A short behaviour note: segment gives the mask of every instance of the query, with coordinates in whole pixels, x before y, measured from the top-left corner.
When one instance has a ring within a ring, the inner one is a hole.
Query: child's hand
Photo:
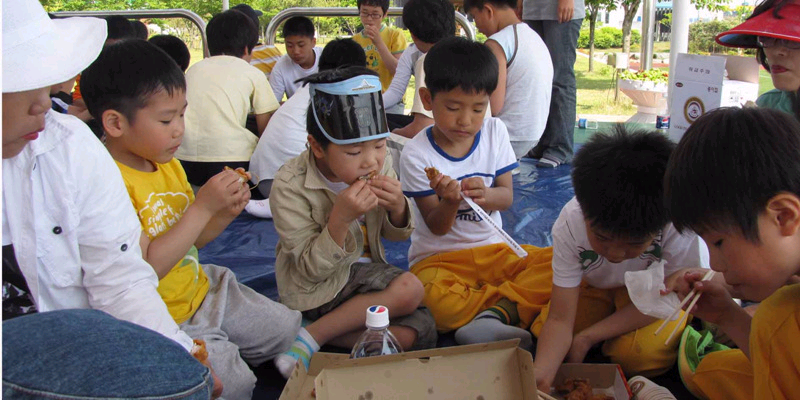
[[[400,182],[396,179],[383,175],[376,175],[373,179],[369,180],[369,186],[372,191],[378,198],[378,205],[393,214],[398,214],[405,211],[406,201],[402,191]]]
[[[446,175],[439,173],[437,176],[430,180],[430,186],[442,200],[453,204],[461,202],[461,192],[460,190],[461,186],[459,181],[453,179]]]
[[[249,190],[246,183],[240,182],[240,174],[232,170],[224,170],[211,178],[201,187],[196,196],[195,203],[203,207],[213,215],[222,210],[235,210],[242,202],[245,195],[249,201]],[[242,193],[244,191],[248,192],[246,194]]]
[[[676,292],[681,298],[685,297],[692,289],[691,282],[686,278],[688,275],[693,273],[700,274],[701,278],[709,270],[700,268],[683,268],[666,277],[664,282],[666,288],[659,293],[662,295],[666,295],[672,292]]]
[[[331,215],[337,215],[345,223],[349,223],[378,206],[379,202],[379,198],[374,194],[365,180],[357,180],[353,184],[339,193],[335,200],[334,206]]]
[[[382,40],[380,36],[380,25],[375,25],[369,24],[371,25],[364,25],[364,28],[362,34],[374,42],[377,40],[379,41]]]
[[[714,280],[702,281],[704,273],[699,273],[693,272],[685,275],[685,278],[700,296],[693,310],[685,310],[685,311],[711,323],[719,324],[731,311],[741,308],[733,299],[723,284]]]
[[[572,363],[583,363],[584,360],[588,352],[594,344],[585,336],[579,333],[573,337],[572,343],[567,355],[565,362]]]
[[[487,187],[486,187],[483,179],[479,177],[472,177],[461,180],[461,189],[464,195],[470,197],[476,204],[480,205],[484,205],[486,202],[485,196],[487,191]]]

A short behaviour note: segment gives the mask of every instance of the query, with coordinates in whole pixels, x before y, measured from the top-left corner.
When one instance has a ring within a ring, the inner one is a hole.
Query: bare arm
[[[431,180],[430,185],[436,193],[428,196],[415,198],[416,203],[425,222],[431,232],[437,235],[443,235],[449,232],[455,220],[461,200],[461,183],[458,181],[440,173],[440,174]]]
[[[140,239],[143,258],[152,266],[160,280],[184,257],[200,235],[206,225],[212,218],[213,212],[194,202],[183,215],[179,221],[166,232],[152,240],[143,232]]]
[[[500,211],[508,209],[511,205],[513,201],[513,186],[511,174],[509,171],[495,178],[495,186],[486,188],[484,184],[483,179],[478,177],[464,179],[462,182],[462,189],[465,195],[473,199],[479,205],[487,211],[497,210]]]
[[[507,62],[505,54],[501,46],[496,41],[489,39],[485,43],[496,57],[498,62],[498,80],[497,87],[490,97],[491,111],[493,116],[497,116],[502,110],[504,103],[506,89],[507,69],[506,64]]]
[[[274,112],[267,112],[269,113],[257,114],[255,116],[256,122],[258,130],[258,136],[260,137],[264,132],[273,113]]]
[[[393,129],[393,133],[409,138],[412,138],[423,129],[433,124],[433,119],[419,113],[414,113],[414,118],[412,122],[408,125],[402,128]]]
[[[570,288],[563,288],[553,284],[550,308],[547,319],[539,335],[535,354],[534,371],[538,388],[548,393],[559,367],[563,361],[571,346],[575,319],[580,291],[580,287]]]

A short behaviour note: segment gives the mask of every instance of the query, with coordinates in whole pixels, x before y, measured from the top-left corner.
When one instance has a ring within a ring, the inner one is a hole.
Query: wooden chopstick
[[[558,400],[548,394],[538,389],[537,388],[538,394],[540,399],[547,400]]]
[[[665,342],[665,347],[670,342],[681,326],[688,318],[690,312],[696,304],[700,297],[701,297],[701,293],[698,293],[693,289],[690,293],[684,300],[679,307],[673,314],[673,316],[681,309],[688,299],[692,297],[691,295],[694,294],[693,298],[687,307],[685,312],[679,320],[668,337]],[[709,270],[702,279],[702,281],[707,281],[713,278],[715,271]],[[663,328],[672,316],[671,316],[663,322],[656,334]]]
[[[666,318],[655,332],[654,335],[658,335],[666,326],[672,318],[674,318],[688,302],[692,300],[692,299],[697,293],[695,289],[692,289],[670,316]],[[702,279],[703,282],[712,278],[715,273],[713,270],[709,270]],[[691,310],[691,307],[688,309],[686,310]]]

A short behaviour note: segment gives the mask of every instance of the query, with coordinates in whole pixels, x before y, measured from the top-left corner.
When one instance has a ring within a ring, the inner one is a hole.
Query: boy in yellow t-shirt
[[[142,255],[160,278],[158,290],[179,327],[192,337],[204,339],[208,350],[208,359],[223,384],[222,397],[230,399],[251,399],[256,379],[248,364],[258,365],[287,350],[300,330],[301,315],[237,282],[232,271],[224,267],[199,263],[197,249],[215,238],[243,209],[250,197],[243,170],[225,170],[218,173],[199,189],[195,198],[182,166],[173,156],[183,138],[184,128],[183,116],[186,109],[186,82],[183,74],[169,56],[152,44],[141,40],[129,40],[106,47],[95,62],[83,72],[83,88],[89,111],[102,125],[106,139],[106,146],[119,167],[144,232],[141,236]]]
[[[389,88],[397,67],[398,61],[407,44],[401,30],[381,24],[388,14],[389,0],[356,0],[359,11],[359,16],[364,29],[351,38],[362,46],[367,56],[367,67],[377,72],[384,92]]]
[[[676,228],[696,231],[708,245],[711,268],[722,273],[728,286],[713,281],[701,281],[703,274],[688,274],[676,291],[684,295],[693,287],[700,295],[695,308],[686,311],[708,322],[716,324],[740,348],[696,354],[700,362],[691,366],[686,361],[690,348],[683,337],[679,356],[679,370],[683,381],[696,397],[716,399],[795,399],[800,375],[800,287],[796,282],[800,269],[800,124],[792,115],[775,110],[762,108],[726,108],[709,112],[694,122],[681,139],[671,157],[665,175],[665,200]],[[733,297],[761,302],[753,316],[733,301]]]

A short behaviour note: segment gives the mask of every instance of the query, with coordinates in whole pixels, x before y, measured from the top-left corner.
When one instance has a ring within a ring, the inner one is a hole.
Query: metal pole
[[[225,11],[229,9],[229,0],[222,0],[222,11]]]
[[[668,101],[670,101],[673,87],[674,87],[674,79],[676,68],[677,57],[679,53],[688,53],[689,26],[690,10],[691,8],[689,0],[673,0],[673,9],[671,33],[670,56],[669,88]]]
[[[275,38],[279,25],[286,20],[294,16],[304,16],[308,17],[317,16],[359,16],[358,8],[350,7],[292,7],[284,10],[275,15],[270,21],[267,27],[265,35],[267,44],[274,45]],[[472,26],[464,15],[456,11],[455,14],[456,23],[462,27],[470,40],[475,40],[476,36]],[[390,7],[388,10],[388,16],[402,16],[402,7]]]
[[[109,16],[118,15],[128,18],[138,19],[141,18],[182,18],[187,19],[197,26],[201,34],[201,38],[203,45],[204,57],[208,57],[209,53],[205,33],[206,23],[200,16],[192,11],[184,9],[165,9],[161,10],[122,10],[100,11],[65,11],[51,13],[57,18],[80,17],[91,17],[104,18]]]
[[[652,69],[654,33],[655,11],[655,0],[643,0],[642,21],[641,55],[641,57],[639,70],[642,71]]]

